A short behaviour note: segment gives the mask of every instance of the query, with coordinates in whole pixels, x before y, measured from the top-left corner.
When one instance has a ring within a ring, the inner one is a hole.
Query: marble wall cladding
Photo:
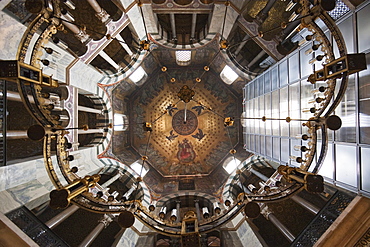
[[[78,60],[70,70],[69,73],[69,85],[73,86],[88,92],[92,93],[96,93],[97,91],[97,83],[102,79],[103,75],[101,74],[96,70],[90,66]]]
[[[10,16],[4,12],[0,11],[0,27],[2,38],[0,42],[0,59],[7,60],[15,60],[17,51],[19,43],[22,37],[26,27]],[[66,82],[66,67],[74,60],[73,56],[53,43],[49,42],[43,46],[52,48],[55,52],[52,54],[47,54],[44,50],[41,59],[47,59],[51,62],[51,66],[42,66],[43,72],[48,75],[53,75],[53,79],[54,78],[62,82]],[[33,47],[39,37],[40,36],[36,33],[33,37],[30,42],[30,47]],[[32,51],[30,48],[26,55],[25,60],[26,63],[29,63],[30,61]],[[0,1],[0,9],[3,7],[2,3],[8,1]],[[15,29],[18,32],[14,32]]]
[[[50,190],[37,180],[33,180],[26,183],[16,186],[5,191],[0,192],[0,199],[2,203],[0,205],[0,212],[5,213],[17,208],[28,203],[36,200],[40,204],[48,200],[48,194]]]
[[[12,196],[15,200],[23,205],[39,197],[48,193],[49,193],[49,190],[42,185],[38,180],[33,180],[15,187],[11,188],[7,190]]]
[[[158,33],[157,22],[156,16],[155,16],[151,5],[146,4],[144,5],[143,6],[143,13],[145,17],[145,21],[148,34],[149,33]]]
[[[258,247],[263,246],[260,242],[255,234],[252,229],[247,222],[246,222],[242,213],[239,213],[235,218],[228,222],[225,226],[225,228],[229,228],[231,229],[236,227],[239,226],[236,231],[229,231],[228,237],[230,238],[227,242],[227,243],[231,243],[233,241],[237,241],[231,245],[229,246],[242,246],[246,247],[249,246]],[[240,222],[244,222],[241,225]],[[224,246],[228,246],[230,245],[226,245]]]
[[[50,191],[54,189],[55,189],[55,187],[53,183],[51,181],[49,177],[50,176],[45,176],[37,178],[37,181],[43,185],[48,191]]]
[[[48,176],[43,162],[43,158],[39,159],[31,160],[12,165],[0,167],[0,191],[6,190],[10,188],[15,187],[28,182],[35,179]]]
[[[129,7],[132,3],[135,3],[135,0],[120,0],[120,1],[125,9]]]
[[[14,198],[11,192],[5,191],[1,191],[0,194],[0,201],[1,199],[0,208],[0,212],[4,213],[4,214],[13,210],[21,206],[22,206],[22,204]]]
[[[138,220],[135,220],[133,227],[137,229],[137,231],[138,231],[143,234],[147,233],[149,229],[150,228],[148,228],[142,223]]]
[[[209,30],[209,33],[217,33],[221,32],[222,28],[223,18],[224,20],[225,9],[225,5],[223,4],[215,4],[213,12]]]
[[[136,243],[139,237],[140,236],[130,228],[127,228],[116,245],[114,246],[119,247],[132,247],[136,246]]]
[[[5,167],[0,167],[0,191],[2,191],[6,190],[6,182],[8,175],[8,170],[6,169],[3,168]]]
[[[48,175],[44,163],[43,158],[42,158],[2,167],[0,167],[0,212],[6,213],[20,206],[25,205],[31,209],[49,200],[49,192],[55,188]],[[96,173],[104,164],[97,159],[96,148],[92,147],[71,153],[78,157],[76,160],[72,161],[71,166],[83,167],[77,174],[82,177],[88,174]],[[55,169],[58,176],[63,184],[67,184],[59,169]],[[57,161],[55,156],[52,157],[53,164],[57,165]]]
[[[40,204],[48,200],[48,193],[55,188],[50,179],[45,168],[43,158],[42,158],[2,167],[0,167],[0,212],[6,213],[22,205],[26,204],[31,208]],[[83,176],[97,172],[104,165],[97,159],[96,148],[92,148],[84,149],[72,154],[78,153],[79,158],[71,162],[75,163],[70,165],[77,165],[84,168],[80,170],[79,175]],[[63,179],[60,170],[55,169],[63,185],[67,182]],[[56,156],[52,157],[53,164],[57,164]]]
[[[140,236],[137,241],[136,246],[147,247],[152,247],[155,242],[156,239],[154,235],[143,235],[145,236]]]
[[[0,2],[0,10],[3,10],[5,6],[6,7],[12,0],[3,0],[1,1]]]
[[[135,31],[137,34],[140,40],[146,39],[146,35],[145,30],[142,19],[140,11],[138,6],[136,5],[129,10],[127,14],[133,27],[134,27]],[[147,22],[146,23],[147,25]]]
[[[18,48],[19,43],[26,28],[26,27],[5,13],[0,10],[0,27],[2,39],[0,41],[0,59],[5,60],[15,60]],[[2,5],[2,0],[0,2]]]
[[[37,200],[41,203],[48,199],[48,194],[54,187],[47,174],[44,164],[43,158],[31,160],[7,166],[0,167],[0,211],[4,213],[8,212],[20,206]],[[53,157],[53,162],[56,163],[56,157]]]
[[[7,166],[6,167],[8,170],[8,175],[6,179],[6,185],[7,189],[21,185],[26,183],[36,178],[37,174],[36,166],[36,162],[26,162],[26,164],[19,164]],[[41,171],[43,172],[42,173],[46,175],[45,169]]]
[[[19,185],[9,189],[5,191],[0,191],[0,201],[1,199],[0,208],[0,212],[6,213],[21,206],[29,203],[32,208],[41,204],[45,202],[49,199],[49,194],[50,190],[54,186],[50,186],[51,182],[46,183],[46,187],[42,183],[37,180],[33,180],[23,184]]]
[[[47,202],[48,203],[50,199],[49,193],[45,194],[35,199],[28,202],[24,205],[26,207],[30,210],[32,210]]]
[[[236,21],[239,15],[239,13],[229,6],[227,11],[227,15],[226,18],[224,31],[223,36],[227,38],[229,38],[228,37],[230,33],[233,28],[234,24]]]
[[[221,234],[222,235],[221,238],[222,243],[221,246],[228,246],[239,247],[243,247],[243,245],[239,239],[238,234],[234,231],[222,231]],[[250,246],[252,246],[251,244]]]
[[[233,225],[233,227],[235,227],[239,225],[240,223],[240,221],[244,220],[244,216],[240,213],[237,215],[230,221]]]
[[[237,231],[240,241],[245,247],[250,246],[256,247],[263,246],[258,239],[251,228],[245,220],[240,226]]]
[[[242,8],[245,3],[245,1],[233,0],[230,1],[236,8],[241,9],[242,9]]]

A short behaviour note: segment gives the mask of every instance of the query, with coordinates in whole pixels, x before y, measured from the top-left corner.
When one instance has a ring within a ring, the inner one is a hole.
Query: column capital
[[[101,22],[106,23],[110,21],[111,19],[110,20],[110,15],[103,9],[102,8],[100,12],[96,12],[95,15]]]
[[[104,228],[107,228],[109,225],[113,220],[111,217],[106,214],[104,214],[103,218],[98,221],[100,223],[104,224]]]
[[[268,207],[268,206],[265,205],[261,210],[261,214],[268,220],[269,220],[269,215],[273,213]]]
[[[87,42],[90,38],[90,37],[86,32],[86,31],[80,28],[78,33],[75,33],[75,37],[78,39],[83,43]]]

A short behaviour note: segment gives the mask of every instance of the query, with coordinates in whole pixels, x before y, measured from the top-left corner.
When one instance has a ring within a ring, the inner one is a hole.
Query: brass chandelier
[[[49,76],[42,74],[41,70],[36,68],[39,57],[37,51],[42,49],[43,42],[58,31],[60,11],[58,5],[53,2],[54,7],[52,11],[40,5],[34,12],[41,12],[28,27],[21,42],[16,64],[18,69],[25,68],[31,71],[35,75],[31,78],[22,78],[18,75],[12,79],[18,82],[19,91],[26,107],[40,125],[29,130],[29,136],[33,139],[44,139],[44,160],[46,169],[56,189],[50,193],[50,206],[54,208],[65,208],[71,203],[75,204],[84,209],[98,213],[118,215],[118,221],[123,228],[131,227],[134,223],[135,218],[157,232],[173,236],[180,236],[185,233],[186,224],[196,224],[194,230],[198,233],[208,232],[226,223],[242,211],[250,218],[257,217],[260,212],[259,203],[267,203],[284,199],[303,189],[314,193],[323,192],[323,178],[317,174],[324,160],[328,146],[328,129],[336,130],[341,127],[341,120],[332,114],[341,100],[346,89],[349,75],[366,68],[364,54],[348,54],[342,35],[334,22],[326,11],[330,7],[326,6],[326,1],[318,1],[313,7],[309,0],[298,0],[299,7],[300,28],[306,28],[313,34],[306,37],[307,41],[319,46],[324,55],[319,55],[315,58],[324,62],[323,68],[313,72],[308,79],[308,83],[324,82],[328,85],[318,88],[324,97],[315,97],[315,107],[311,107],[310,112],[314,115],[308,119],[293,119],[288,116],[284,119],[276,119],[263,116],[240,118],[233,116],[224,117],[211,108],[193,99],[196,94],[195,88],[212,65],[212,61],[204,67],[203,73],[195,79],[195,83],[190,87],[186,85],[181,88],[177,95],[179,100],[168,106],[155,121],[141,123],[144,131],[148,133],[148,147],[155,122],[166,114],[181,101],[185,103],[184,115],[183,120],[187,123],[187,111],[186,104],[194,100],[200,107],[220,116],[226,129],[234,125],[234,121],[240,120],[259,119],[263,121],[285,120],[287,124],[292,121],[301,121],[307,132],[300,137],[304,140],[309,140],[306,146],[301,146],[300,150],[304,153],[304,157],[292,157],[296,162],[301,163],[300,167],[280,166],[272,177],[280,177],[278,181],[279,186],[273,190],[266,190],[262,193],[257,191],[253,193],[240,193],[237,198],[225,200],[226,210],[220,210],[208,220],[203,222],[197,222],[193,214],[186,215],[181,224],[165,220],[159,215],[154,214],[155,205],[144,205],[141,199],[126,201],[118,200],[103,189],[99,183],[100,175],[96,174],[82,178],[77,175],[75,167],[71,167],[70,162],[74,158],[69,153],[71,145],[64,136],[68,129],[61,126],[52,118],[50,113],[41,103],[42,94],[40,85],[47,86],[55,86],[59,84]],[[337,45],[340,57],[335,59],[332,45],[323,31],[315,22],[315,18],[320,18],[330,30]],[[140,40],[140,50],[149,54],[151,41],[147,33],[146,40]],[[221,33],[219,52],[224,53],[231,47]],[[37,41],[32,47],[30,41],[44,23],[46,27]],[[52,162],[52,139],[56,142],[57,163]],[[140,173],[136,181],[136,190],[142,190],[143,179]],[[27,50],[33,50],[33,56],[29,64],[24,63]],[[168,74],[168,79],[172,82],[177,80],[169,74],[168,68],[159,64],[162,72]],[[317,151],[317,141],[321,133],[322,144],[321,149]],[[141,158],[143,167],[145,162],[148,158],[147,149]],[[232,148],[228,152],[234,157],[236,150]],[[91,193],[91,188],[98,190],[100,195]],[[283,28],[288,23],[282,23],[275,28]],[[225,16],[230,3],[226,0]],[[316,165],[312,162],[316,154],[318,158]],[[142,4],[138,3],[143,20]],[[34,104],[28,99],[30,94],[33,98]],[[105,128],[111,128],[113,124],[109,124]],[[62,184],[62,180],[66,181],[68,185]],[[2,74],[2,78],[11,78]],[[88,129],[84,125],[81,129]],[[258,35],[263,37],[263,32]]]

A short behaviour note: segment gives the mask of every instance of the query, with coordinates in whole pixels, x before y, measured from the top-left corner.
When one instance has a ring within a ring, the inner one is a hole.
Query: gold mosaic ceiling
[[[174,178],[180,176],[186,177],[191,176],[207,175],[213,172],[229,154],[229,150],[235,147],[239,142],[241,130],[239,122],[235,120],[235,125],[227,129],[224,125],[224,117],[238,117],[241,113],[241,95],[236,94],[232,87],[225,84],[219,76],[220,71],[225,65],[223,57],[219,52],[218,41],[214,40],[207,45],[197,49],[192,49],[192,59],[189,66],[180,66],[176,64],[175,50],[159,46],[148,55],[141,65],[148,74],[148,78],[144,84],[129,93],[128,88],[132,88],[127,81],[122,81],[113,91],[113,103],[116,113],[120,112],[128,116],[129,122],[129,129],[123,133],[115,132],[112,153],[124,163],[129,165],[138,160],[143,156],[148,156],[147,168],[156,170],[161,177]],[[185,103],[176,95],[185,84],[191,89],[199,76],[203,80],[194,87],[195,96],[187,105],[187,121],[184,125]],[[149,143],[147,147],[149,133],[143,130],[143,122],[152,122],[152,130]],[[203,69],[205,65],[210,65],[210,69],[207,73]],[[165,73],[160,70],[165,65],[168,69]],[[175,82],[171,82],[171,78],[175,78]]]
[[[183,79],[172,83],[166,75],[160,72],[143,87],[133,100],[131,118],[135,122],[154,122],[150,140],[150,150],[149,163],[156,168],[158,172],[164,176],[185,175],[202,175],[210,173],[232,147],[225,127],[223,118],[201,105],[209,107],[222,116],[229,116],[237,111],[237,99],[215,75],[209,74],[194,88],[195,94],[193,101],[187,102],[186,123],[184,122],[185,112],[185,103],[179,100],[177,94],[183,85],[192,86],[196,80],[192,76],[203,71],[184,67],[177,69],[177,73],[184,73]],[[132,146],[142,154],[144,153],[149,133],[143,132],[141,125],[137,124],[133,131],[134,136]],[[228,148],[217,154],[218,162],[210,162],[210,157],[225,140],[229,144]],[[233,146],[237,143],[236,132],[238,127],[230,127],[229,131],[232,137],[231,142]],[[167,113],[161,116],[168,106],[172,107]]]

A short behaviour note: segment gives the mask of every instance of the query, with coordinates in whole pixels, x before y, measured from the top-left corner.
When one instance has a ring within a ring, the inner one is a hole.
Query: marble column
[[[171,25],[172,35],[173,40],[176,40],[177,38],[176,32],[175,17],[173,13],[170,13],[170,21]]]
[[[282,41],[285,37],[290,36],[291,33],[298,27],[301,22],[299,18],[298,20],[296,20],[292,22],[290,22],[287,26],[281,33],[277,35],[277,39]]]
[[[196,213],[198,221],[198,223],[201,219],[200,215],[201,215],[199,203],[199,200],[194,200],[196,211]]]
[[[78,134],[90,134],[103,133],[104,131],[104,129],[90,129],[86,130],[86,131],[82,129],[78,129]]]
[[[192,19],[191,32],[190,39],[193,40],[195,39],[195,31],[197,18],[197,14],[195,13],[192,14]]]
[[[62,20],[62,24],[70,30],[75,36],[78,39],[83,43],[84,43],[89,40],[90,37],[89,36],[86,32],[85,30],[81,29],[76,25],[72,23],[74,20],[69,14],[67,11],[63,11],[62,14],[61,18]]]
[[[105,214],[101,220],[99,220],[98,224],[88,236],[80,243],[79,247],[87,247],[91,245],[92,243],[101,232],[104,228],[108,227],[111,221],[112,223],[112,218],[109,216]]]
[[[246,193],[250,192],[249,191],[243,184],[239,178],[239,185],[242,191],[242,192]]]
[[[116,181],[123,176],[122,172],[120,171],[119,170],[118,174],[117,174],[111,178],[103,184],[101,186],[102,188],[106,188],[114,182]]]
[[[84,43],[89,40],[90,37],[89,36],[86,32],[85,30],[79,28],[75,25],[74,24],[63,21],[62,21],[65,26],[72,31],[77,39],[81,41],[81,43]]]
[[[7,96],[6,94],[7,100],[13,101],[22,102],[21,96],[20,96],[18,92],[7,91]],[[33,97],[32,96],[28,96],[30,102],[33,103],[34,103]]]
[[[176,201],[176,218],[177,216],[176,222],[180,222],[180,201]]]
[[[102,51],[99,52],[99,55],[111,65],[117,70],[118,70],[122,67],[116,63],[109,55],[102,50]]]
[[[57,215],[45,223],[45,225],[49,227],[51,229],[55,228],[57,226],[61,223],[71,215],[79,209],[79,207],[75,205],[72,205],[66,209],[62,212]]]
[[[6,133],[6,137],[9,141],[9,139],[15,140],[13,139],[19,139],[28,138],[27,131],[28,130],[7,130]]]
[[[13,101],[22,102],[22,99],[18,92],[8,91],[7,92],[7,100]],[[41,102],[39,103],[44,104],[51,104],[54,102],[49,99],[41,98]],[[34,102],[33,96],[29,95],[28,94],[28,98],[31,103],[35,103]]]
[[[259,53],[259,54],[252,59],[253,60],[249,62],[247,66],[249,68],[251,67],[267,53],[263,50]]]
[[[253,169],[251,166],[248,170],[255,175],[261,179],[261,180],[266,181],[269,179],[269,178],[258,171],[254,169]]]
[[[136,188],[137,187],[133,185],[122,197],[124,200],[128,200],[129,198]]]
[[[109,21],[110,16],[99,4],[96,0],[87,0],[87,1],[92,7],[96,13],[95,12],[95,16],[102,22],[105,23]]]
[[[241,50],[245,45],[250,37],[247,33],[243,38],[242,42],[240,43],[236,50],[234,54],[237,55],[239,54]]]
[[[271,221],[284,236],[291,242],[293,242],[295,238],[295,236],[290,232],[288,228],[279,221],[276,217],[269,209],[266,205],[262,210],[261,213],[266,219]]]
[[[295,238],[295,236],[290,232],[288,228],[279,221],[273,213],[269,213],[271,214],[268,214],[268,218],[278,229],[290,242],[293,242]]]
[[[78,111],[88,112],[89,113],[102,114],[102,110],[101,109],[97,109],[88,107],[82,106],[79,105],[78,107]]]
[[[295,195],[291,197],[292,200],[306,209],[310,212],[316,215],[320,210],[318,207],[309,202],[302,198],[297,195]]]
[[[74,10],[75,9],[75,5],[72,1],[68,0],[62,0],[63,3],[69,8]]]
[[[287,6],[285,10],[286,12],[287,10],[287,12],[292,10],[297,3],[297,1],[290,0],[290,1]]]
[[[133,54],[133,53],[129,47],[126,42],[122,37],[120,34],[117,34],[115,37],[119,42],[121,45],[130,56],[134,55]]]
[[[208,33],[221,33],[222,35],[221,39],[228,39],[229,36],[233,26],[234,26],[237,21],[237,19],[240,15],[240,12],[235,9],[231,6],[230,5],[226,6],[227,5],[225,1],[215,1],[215,2],[209,28]],[[225,24],[223,25],[225,17],[225,10],[226,12],[226,17]],[[235,5],[236,3],[234,2],[241,2],[239,1],[233,1]],[[225,8],[227,8],[227,12],[226,10]]]

